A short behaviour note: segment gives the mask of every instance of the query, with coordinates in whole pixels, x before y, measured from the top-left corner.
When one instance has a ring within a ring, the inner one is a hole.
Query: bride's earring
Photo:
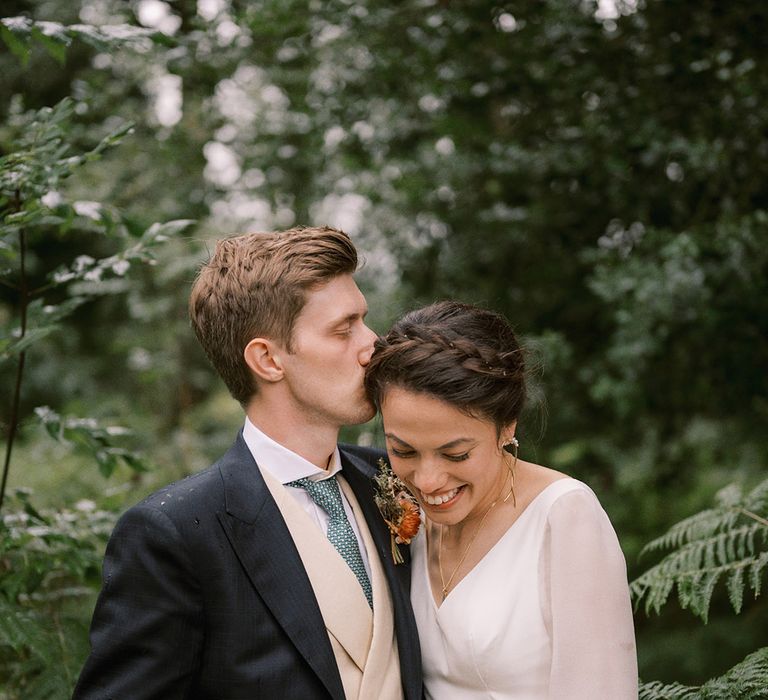
[[[514,457],[512,464],[507,463],[510,474],[511,483],[510,490],[504,499],[506,503],[512,496],[514,506],[516,507],[516,497],[514,492],[515,482],[515,478],[514,469],[517,463],[519,442],[516,437],[513,436],[510,440],[502,445],[503,450]]]
[[[513,436],[508,442],[504,443],[502,447],[505,451],[514,456],[515,462],[517,459],[517,453],[519,445],[519,442],[516,437]]]

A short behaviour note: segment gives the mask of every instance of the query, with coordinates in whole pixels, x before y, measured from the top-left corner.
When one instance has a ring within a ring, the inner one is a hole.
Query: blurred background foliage
[[[16,441],[8,481],[9,497],[13,521],[0,576],[24,564],[20,523],[49,529],[58,543],[89,513],[97,515],[77,566],[62,574],[52,553],[49,576],[86,582],[45,603],[75,627],[56,627],[68,668],[78,668],[98,577],[105,513],[116,513],[159,485],[208,465],[229,444],[242,419],[239,409],[210,370],[187,324],[186,299],[196,268],[218,236],[323,222],[350,232],[366,261],[359,278],[371,304],[371,324],[382,333],[397,314],[417,304],[451,296],[505,312],[531,351],[531,402],[522,430],[522,456],[570,473],[593,486],[618,531],[633,579],[653,562],[638,557],[643,544],[707,505],[726,483],[754,486],[766,472],[768,403],[768,93],[768,8],[759,3],[670,0],[521,0],[513,2],[418,0],[390,3],[367,0],[3,0],[3,16],[48,22],[33,36],[21,20],[5,21],[0,49],[0,157],[15,153],[39,110],[71,98],[64,132],[69,153],[85,153],[122,128],[119,144],[36,196],[44,214],[27,238],[26,270],[35,287],[83,255],[100,261],[119,254],[159,222],[193,219],[119,275],[81,276],[40,296],[47,305],[82,299],[59,329],[27,348]],[[740,616],[733,616],[725,592],[716,591],[706,628],[672,601],[661,616],[636,615],[641,677],[695,684],[724,672],[768,640],[767,598],[748,599]],[[90,458],[95,438],[77,439],[77,417],[119,425],[117,455],[142,455],[150,470],[116,459],[100,471]],[[18,260],[11,254],[13,230],[3,241],[0,322],[7,340],[19,326]],[[5,632],[18,648],[1,650],[2,668],[20,684],[35,678],[35,642]],[[0,425],[7,436],[18,357],[7,353],[0,365]],[[347,440],[378,440],[376,423],[346,432]],[[42,415],[59,417],[58,442],[47,437]],[[6,225],[14,207],[10,194],[1,201]],[[34,582],[24,585],[46,589],[38,560]],[[34,692],[54,698],[61,689],[45,687]],[[99,36],[92,28],[121,26],[127,26]]]

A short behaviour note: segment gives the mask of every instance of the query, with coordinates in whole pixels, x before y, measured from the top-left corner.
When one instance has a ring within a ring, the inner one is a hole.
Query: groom
[[[379,453],[363,448],[336,445],[339,427],[367,421],[375,414],[363,391],[363,376],[376,335],[365,325],[366,302],[351,276],[357,266],[356,250],[345,233],[329,228],[306,228],[274,233],[257,233],[221,240],[193,286],[190,302],[192,325],[211,362],[246,413],[244,426],[230,450],[209,469],[162,489],[122,515],[106,549],[103,586],[91,625],[91,651],[74,692],[75,700],[205,700],[421,699],[420,650],[408,596],[409,578],[406,566],[393,564],[388,530],[374,503],[372,478]]]

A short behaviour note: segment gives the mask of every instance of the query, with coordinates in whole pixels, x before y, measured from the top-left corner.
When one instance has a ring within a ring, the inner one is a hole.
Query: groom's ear
[[[251,370],[259,378],[268,382],[276,382],[282,380],[284,373],[280,358],[280,349],[278,345],[269,339],[259,338],[253,338],[244,349],[244,360]]]

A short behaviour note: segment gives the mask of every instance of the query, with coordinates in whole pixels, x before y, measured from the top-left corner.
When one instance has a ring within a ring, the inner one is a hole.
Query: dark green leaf
[[[29,60],[30,50],[29,43],[20,39],[16,32],[8,27],[19,27],[14,21],[26,19],[24,18],[10,18],[0,19],[0,37],[5,43],[14,55],[19,59],[23,66],[27,65]]]
[[[59,64],[64,65],[66,58],[66,51],[70,41],[68,37],[62,32],[56,32],[53,23],[38,23],[32,30],[32,35]]]

